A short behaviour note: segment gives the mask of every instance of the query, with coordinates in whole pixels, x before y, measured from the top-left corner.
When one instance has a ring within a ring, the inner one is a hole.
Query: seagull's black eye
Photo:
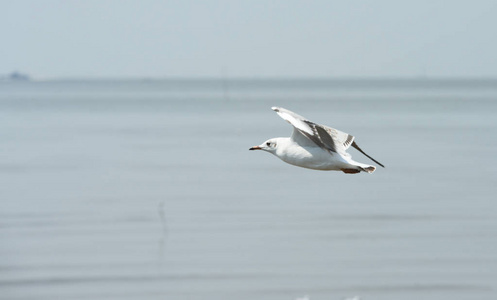
[[[269,148],[271,146],[270,142],[267,142],[266,144]]]

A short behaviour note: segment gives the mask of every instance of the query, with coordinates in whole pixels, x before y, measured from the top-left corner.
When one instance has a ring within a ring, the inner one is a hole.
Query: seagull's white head
[[[274,153],[276,152],[278,145],[278,138],[274,138],[266,141],[260,145],[252,147],[248,150],[263,150],[267,152],[275,154]]]

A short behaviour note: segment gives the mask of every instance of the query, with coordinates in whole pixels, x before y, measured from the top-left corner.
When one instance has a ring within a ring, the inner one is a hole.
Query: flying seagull
[[[262,150],[270,153],[276,156],[285,162],[297,166],[317,170],[331,170],[342,171],[348,174],[353,174],[363,172],[371,173],[375,171],[376,167],[354,161],[346,151],[351,146],[355,148],[374,162],[384,168],[384,166],[364,152],[356,143],[353,136],[332,128],[314,123],[291,111],[280,107],[271,107],[283,119],[289,123],[294,127],[293,133],[291,137],[283,137],[270,139],[258,146],[251,147],[249,150]]]

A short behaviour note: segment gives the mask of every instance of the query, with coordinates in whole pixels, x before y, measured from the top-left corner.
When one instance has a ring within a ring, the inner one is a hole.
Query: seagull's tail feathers
[[[372,166],[368,166],[366,167],[360,167],[361,171],[363,171],[369,173],[373,173],[375,171],[376,167]]]

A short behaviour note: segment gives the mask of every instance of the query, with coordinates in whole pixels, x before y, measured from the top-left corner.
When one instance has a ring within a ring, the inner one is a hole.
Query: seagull
[[[305,168],[317,170],[328,170],[341,171],[347,174],[354,174],[362,172],[373,173],[377,167],[353,161],[346,150],[351,146],[382,167],[384,166],[363,151],[354,140],[354,136],[327,126],[314,123],[299,115],[289,110],[279,107],[272,107],[272,109],[283,119],[292,125],[294,130],[291,137],[282,137],[269,139],[260,145],[252,147],[248,150],[262,150],[272,154],[289,164]]]

